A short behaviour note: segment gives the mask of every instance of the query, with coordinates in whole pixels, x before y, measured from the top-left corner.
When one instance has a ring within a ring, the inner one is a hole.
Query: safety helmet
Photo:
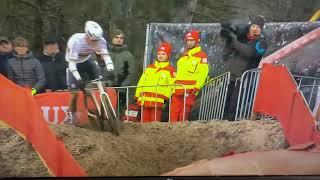
[[[85,23],[85,27],[84,29],[87,36],[92,40],[96,40],[100,39],[103,35],[103,30],[99,24],[93,21],[88,21]]]

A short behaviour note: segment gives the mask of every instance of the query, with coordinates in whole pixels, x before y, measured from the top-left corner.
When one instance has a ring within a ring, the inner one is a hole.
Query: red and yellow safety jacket
[[[200,46],[198,46],[190,50],[181,57],[180,58],[177,63],[177,72],[175,80],[175,84],[183,84],[184,86],[185,87],[179,86],[174,86],[175,90],[174,94],[179,95],[183,95],[184,93],[184,88],[186,88],[187,93],[191,93],[190,92],[195,90],[197,91],[201,89],[201,88],[204,84],[207,78],[209,70],[207,58],[207,54],[202,51]]]
[[[170,98],[172,94],[173,86],[162,86],[165,85],[172,85],[174,82],[175,70],[173,66],[171,66],[169,62],[160,62],[156,59],[155,63],[148,66],[145,71],[142,75],[138,83],[138,86],[136,90],[135,98],[137,98],[137,103],[146,107],[163,107],[164,101],[165,99],[169,99]],[[151,87],[140,87],[142,86],[153,86]]]

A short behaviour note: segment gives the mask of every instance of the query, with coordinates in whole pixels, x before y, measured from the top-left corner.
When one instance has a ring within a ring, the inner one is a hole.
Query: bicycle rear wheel
[[[108,118],[105,117],[107,117],[105,114],[103,119],[107,121],[107,125],[108,124],[110,128],[110,132],[118,136],[120,134],[121,122],[115,115],[112,110],[111,104],[110,104],[106,95],[102,95],[101,97],[102,108],[104,109],[103,113],[107,113],[108,116]]]

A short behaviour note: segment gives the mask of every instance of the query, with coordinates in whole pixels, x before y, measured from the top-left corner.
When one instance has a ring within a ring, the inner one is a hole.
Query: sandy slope
[[[50,127],[55,131],[57,135],[63,137],[66,146],[83,167],[90,176],[112,176],[116,175],[127,176],[141,175],[145,176],[152,175],[157,175],[172,170],[177,167],[189,164],[200,159],[210,159],[215,157],[219,157],[231,151],[240,152],[259,151],[284,148],[286,145],[282,131],[278,123],[270,120],[266,121],[250,121],[245,120],[236,122],[222,121],[200,122],[195,122],[175,124],[161,123],[148,123],[142,125],[138,123],[127,123],[120,137],[116,137],[107,132],[97,132],[69,125],[55,125]],[[48,176],[46,169],[34,151],[27,153],[26,148],[25,141],[21,138],[11,129],[4,127],[0,127],[0,176]]]

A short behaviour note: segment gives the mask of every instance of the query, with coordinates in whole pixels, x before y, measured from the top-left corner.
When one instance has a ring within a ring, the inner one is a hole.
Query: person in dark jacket
[[[0,74],[1,74],[7,77],[8,69],[8,59],[13,58],[13,48],[11,43],[7,37],[2,36],[1,38],[0,36]]]
[[[114,72],[108,72],[106,71],[102,72],[104,80],[107,82],[108,86],[115,86],[119,87],[128,86],[136,86],[138,81],[137,66],[133,55],[128,49],[127,45],[124,43],[125,39],[125,35],[123,31],[119,29],[115,29],[110,32],[109,36],[111,41],[108,45],[108,50],[110,54],[112,60],[114,64]],[[119,89],[119,99],[120,111],[122,112],[124,107],[127,103],[126,99],[126,89]],[[128,103],[133,103],[134,97],[135,89],[129,89],[129,94]]]
[[[231,75],[230,83],[228,88],[228,92],[226,106],[225,119],[233,120],[235,117],[235,113],[240,83],[236,83],[236,79],[241,77],[243,73],[247,70],[252,69],[258,67],[259,63],[266,51],[267,47],[266,39],[263,31],[265,20],[263,16],[260,15],[256,16],[249,16],[249,24],[239,24],[231,23],[231,21],[225,21],[220,24],[222,28],[220,33],[221,37],[225,39],[226,45],[225,43],[224,55],[223,57],[226,62],[226,66],[228,71],[230,71]]]
[[[134,57],[130,51],[129,52],[128,48],[126,44],[124,44],[125,36],[122,30],[118,29],[115,29],[111,31],[110,36],[111,41],[108,46],[108,50],[110,54],[112,60],[114,64],[114,68],[115,68],[113,72],[102,72],[104,79],[108,82],[109,86],[129,86],[136,85],[139,77],[138,76],[136,72],[136,63]]]
[[[67,89],[66,78],[66,72],[67,64],[64,58],[64,54],[59,51],[58,41],[57,37],[53,36],[48,36],[44,41],[44,48],[42,53],[38,58],[44,69],[46,80],[46,84],[45,89],[49,89],[53,91]]]
[[[40,63],[40,61],[33,56],[31,51],[29,51],[28,45],[28,41],[24,38],[20,37],[16,37],[14,41],[14,57],[8,60],[8,78],[20,86],[32,89],[32,95],[36,94],[36,93],[41,91],[44,87],[46,82],[45,75],[43,68]]]

